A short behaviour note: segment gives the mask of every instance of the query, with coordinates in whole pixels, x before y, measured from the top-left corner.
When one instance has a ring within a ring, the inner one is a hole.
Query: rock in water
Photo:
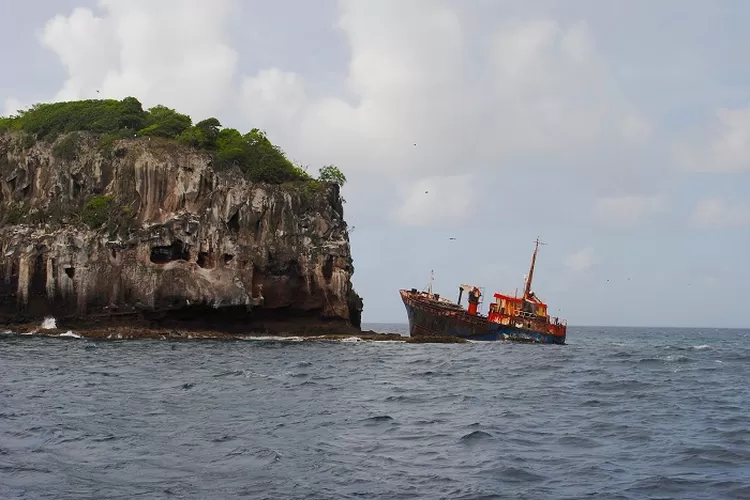
[[[276,185],[250,183],[237,167],[219,171],[212,166],[212,155],[168,140],[137,138],[119,140],[104,152],[96,135],[77,133],[75,157],[58,158],[51,143],[25,144],[22,133],[8,132],[0,135],[0,324],[26,323],[56,317],[60,328],[83,328],[113,324],[136,326],[176,325],[229,330],[293,331],[316,327],[330,331],[359,330],[362,304],[351,283],[353,268],[349,239],[338,185],[304,181]]]

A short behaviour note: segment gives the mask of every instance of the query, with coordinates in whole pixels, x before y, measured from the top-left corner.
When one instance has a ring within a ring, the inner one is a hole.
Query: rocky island
[[[190,117],[160,105],[144,111],[139,100],[131,97],[121,100],[96,100],[42,104],[0,121],[0,327],[22,330],[54,316],[57,328],[111,338],[115,330],[129,338],[144,336],[185,336],[187,332],[303,334],[359,335],[363,303],[350,282],[354,269],[340,188],[346,177],[334,166],[323,167],[316,179],[294,163],[257,128],[244,135],[212,118],[193,124]]]

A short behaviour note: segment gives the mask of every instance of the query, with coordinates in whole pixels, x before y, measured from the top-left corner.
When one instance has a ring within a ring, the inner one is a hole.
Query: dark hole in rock
[[[28,196],[31,192],[31,185],[26,185],[22,190],[22,192],[25,197]]]
[[[329,284],[332,277],[333,271],[333,256],[329,255],[327,258],[322,270],[323,275],[326,280]]]
[[[234,232],[239,232],[240,227],[239,220],[239,210],[232,215],[232,216],[227,223],[229,229]]]
[[[261,230],[261,225],[262,221],[260,218],[256,221],[255,226],[255,238],[256,240],[260,238]]]
[[[46,262],[43,256],[41,254],[36,257],[30,285],[30,294],[35,295],[46,295]]]
[[[111,255],[113,259],[116,259],[117,257],[117,253],[115,249],[113,247],[111,250]]]
[[[228,254],[224,254],[223,256],[223,260],[225,264],[227,264],[233,260],[234,256],[235,255]]]
[[[15,191],[17,182],[16,178],[9,180],[10,191]]]
[[[177,240],[169,246],[162,246],[152,247],[150,259],[154,264],[164,264],[179,260],[189,261],[189,252],[187,247],[181,241]]]
[[[210,269],[215,266],[213,256],[207,252],[199,252],[197,260],[198,265],[202,268],[206,268]]]
[[[71,279],[73,279],[75,275],[75,268],[73,267],[67,267],[64,269],[67,276]]]

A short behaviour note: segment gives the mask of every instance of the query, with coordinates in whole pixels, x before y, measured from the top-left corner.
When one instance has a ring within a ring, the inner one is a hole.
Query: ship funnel
[[[474,287],[473,289],[468,292],[468,304],[467,313],[473,315],[477,315],[478,308],[479,302],[481,295],[481,293],[478,288]]]

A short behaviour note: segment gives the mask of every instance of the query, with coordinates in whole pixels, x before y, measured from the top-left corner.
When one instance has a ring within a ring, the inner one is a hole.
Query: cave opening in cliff
[[[231,262],[234,258],[234,255],[228,254],[224,254],[223,256],[223,260],[225,264],[227,264]]]
[[[213,255],[207,252],[200,252],[197,258],[197,262],[198,266],[202,268],[211,269],[215,267],[215,264]]]
[[[49,308],[46,285],[47,277],[47,260],[44,255],[40,253],[36,257],[33,262],[29,262],[29,271],[31,275],[29,283],[28,295],[26,307],[28,313],[32,316],[42,316]]]
[[[228,228],[232,231],[236,233],[238,233],[240,229],[239,216],[239,211],[236,211],[230,218],[227,223]]]
[[[322,270],[323,276],[327,283],[330,283],[333,273],[333,256],[329,255],[327,258]]]
[[[152,263],[159,264],[164,264],[178,260],[189,261],[189,249],[182,241],[176,240],[169,246],[160,246],[152,247],[150,259]]]
[[[75,276],[75,268],[73,267],[66,267],[64,270],[66,275],[71,279],[73,279]]]

